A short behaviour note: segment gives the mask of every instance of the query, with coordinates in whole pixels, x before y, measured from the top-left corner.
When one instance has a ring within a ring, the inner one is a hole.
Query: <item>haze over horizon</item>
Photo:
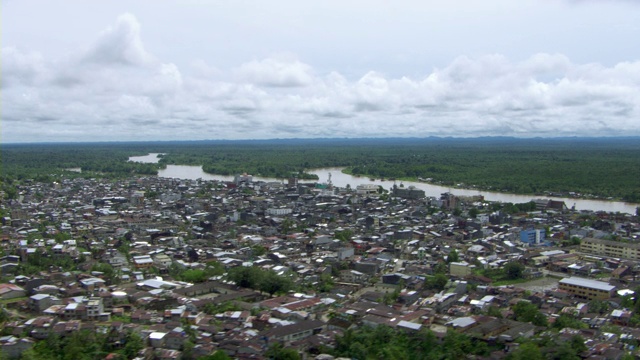
[[[304,3],[289,1],[263,3],[196,0],[155,2],[150,0],[85,2],[78,0],[2,0],[2,88],[1,126],[3,143],[37,142],[273,139],[280,138],[449,137],[511,136],[518,137],[606,136],[640,136],[640,47],[634,46],[640,36],[640,2],[618,0],[471,1],[390,3],[385,1]]]

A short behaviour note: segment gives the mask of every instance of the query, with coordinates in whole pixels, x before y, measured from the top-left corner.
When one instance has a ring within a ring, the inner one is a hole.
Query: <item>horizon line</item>
[[[402,137],[401,136],[391,137],[329,137],[307,138],[263,138],[241,139],[218,139],[166,140],[113,140],[91,141],[36,141],[14,142],[3,142],[0,146],[9,145],[39,145],[74,144],[101,144],[148,143],[205,142],[251,142],[274,141],[303,141],[352,140],[426,140],[430,139],[443,140],[469,140],[492,139],[497,140],[501,139],[524,140],[532,140],[536,139],[547,140],[593,140],[600,139],[604,140],[617,139],[640,139],[640,135],[608,136],[599,135],[597,136],[552,136],[548,137],[540,136],[521,137],[513,136],[498,136],[462,136],[458,137],[452,136]]]

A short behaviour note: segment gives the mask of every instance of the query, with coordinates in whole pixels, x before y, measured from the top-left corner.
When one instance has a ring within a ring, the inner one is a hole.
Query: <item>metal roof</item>
[[[573,285],[578,286],[595,289],[605,291],[612,291],[616,287],[607,283],[595,280],[587,279],[576,277],[571,277],[569,278],[565,278],[559,281],[562,284]]]

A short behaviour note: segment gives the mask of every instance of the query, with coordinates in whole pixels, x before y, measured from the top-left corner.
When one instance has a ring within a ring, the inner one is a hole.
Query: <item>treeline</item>
[[[464,334],[449,330],[444,337],[439,338],[430,329],[412,333],[381,325],[374,328],[365,326],[360,328],[347,330],[343,336],[337,336],[335,349],[327,350],[337,356],[359,359],[419,360],[464,359],[473,356],[490,357],[492,351],[503,350],[500,345],[490,345],[485,341],[476,339]],[[580,360],[579,354],[586,350],[583,337],[574,336],[568,341],[562,341],[556,337],[546,336],[534,340],[518,339],[521,344],[519,349],[511,352],[506,359],[515,360],[559,359],[566,360],[573,359]]]
[[[315,179],[311,169],[327,167],[346,167],[346,171],[353,174],[378,178],[412,179],[429,178],[435,183],[450,186],[461,185],[480,189],[523,194],[539,194],[547,192],[588,194],[606,198],[622,199],[631,202],[640,202],[640,138],[576,138],[542,139],[487,138],[473,139],[412,138],[408,139],[338,139],[222,141],[69,144],[2,145],[3,178],[48,178],[64,169],[79,167],[91,174],[104,174],[108,176],[126,176],[140,174],[155,174],[158,169],[168,164],[193,165],[203,166],[205,172],[224,175],[243,173],[268,177],[287,178],[293,176],[306,179]],[[151,152],[164,153],[159,164],[127,163],[128,156],[143,155]]]
[[[30,349],[25,351],[21,354],[20,359],[25,360],[71,360],[94,359],[103,359],[112,354],[113,359],[131,359],[136,357],[139,351],[145,347],[143,339],[135,332],[127,332],[124,337],[117,330],[113,329],[106,332],[99,332],[87,330],[83,330],[75,331],[64,337],[59,336],[52,332],[47,339],[38,342]]]
[[[230,269],[227,275],[227,278],[238,286],[266,292],[272,295],[278,293],[285,293],[294,288],[293,280],[285,275],[279,275],[271,270],[263,270],[257,267],[250,267],[239,266]]]
[[[129,156],[144,155],[148,153],[145,146],[128,143],[103,143],[99,144],[81,143],[73,144],[13,144],[1,146],[0,159],[2,166],[1,176],[5,182],[28,179],[45,182],[54,180],[60,176],[105,177],[139,175],[157,175],[159,164],[147,164],[128,162]],[[77,172],[69,169],[81,169],[82,173]]]

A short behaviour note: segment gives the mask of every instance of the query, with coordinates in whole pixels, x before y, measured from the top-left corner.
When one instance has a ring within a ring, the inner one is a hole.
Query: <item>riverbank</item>
[[[461,189],[454,189],[431,184],[403,181],[405,186],[412,186],[425,191],[426,196],[439,198],[442,193],[450,192],[458,196],[474,196],[481,195],[488,201],[507,203],[526,203],[536,198],[524,195]],[[393,187],[394,181],[378,179],[374,180],[364,177],[356,177],[343,173],[341,168],[324,168],[320,169],[313,169],[313,173],[317,174],[321,182],[327,182],[330,175],[332,184],[339,187],[355,187],[361,184],[372,184],[381,186],[388,190]],[[627,213],[634,214],[637,204],[632,204],[621,202],[597,200],[589,200],[547,197],[560,201],[564,201],[570,208],[574,206],[576,210],[586,210]],[[225,175],[207,174],[199,166],[181,165],[167,165],[166,169],[161,169],[158,173],[158,177],[189,179],[194,180],[198,179],[224,181],[234,181],[234,176]],[[284,179],[269,178],[254,176],[254,181],[283,181]]]
[[[549,197],[582,200],[613,201],[626,202],[624,199],[618,198],[603,197],[594,195],[582,195],[578,196],[570,192],[568,193],[562,193],[550,191],[539,193],[515,192],[505,192],[499,191],[490,186],[486,187],[473,185],[449,184],[439,181],[427,181],[421,178],[411,177],[401,177],[390,179],[389,180],[398,182],[398,184],[406,182],[413,182],[436,185],[442,187],[447,187],[452,189],[478,191],[486,191],[536,197]],[[356,177],[362,177],[375,179],[376,175],[353,173],[352,168],[346,167],[341,171],[344,173]],[[635,205],[640,206],[640,204]]]
[[[381,186],[388,191],[395,185],[402,183],[405,187],[412,186],[425,191],[426,196],[439,198],[442,193],[450,192],[457,196],[482,196],[488,201],[507,203],[526,203],[542,196],[527,194],[519,194],[473,189],[451,187],[405,179],[386,180],[378,179],[372,179],[366,176],[355,176],[348,173],[349,169],[345,167],[331,167],[327,168],[308,169],[308,172],[318,176],[318,182],[328,182],[331,178],[332,185],[340,187],[355,187],[362,184],[373,184]],[[562,201],[570,208],[575,207],[576,210],[585,210],[615,212],[634,214],[639,204],[616,201],[572,198],[548,196],[541,197]],[[168,165],[163,169],[158,170],[158,176],[170,178],[214,180],[223,181],[233,181],[235,176],[229,175],[210,174],[203,171],[202,166],[184,165]],[[130,157],[130,161],[156,161],[158,154],[150,154],[142,157]],[[269,177],[254,176],[255,181],[282,181],[287,180]]]

